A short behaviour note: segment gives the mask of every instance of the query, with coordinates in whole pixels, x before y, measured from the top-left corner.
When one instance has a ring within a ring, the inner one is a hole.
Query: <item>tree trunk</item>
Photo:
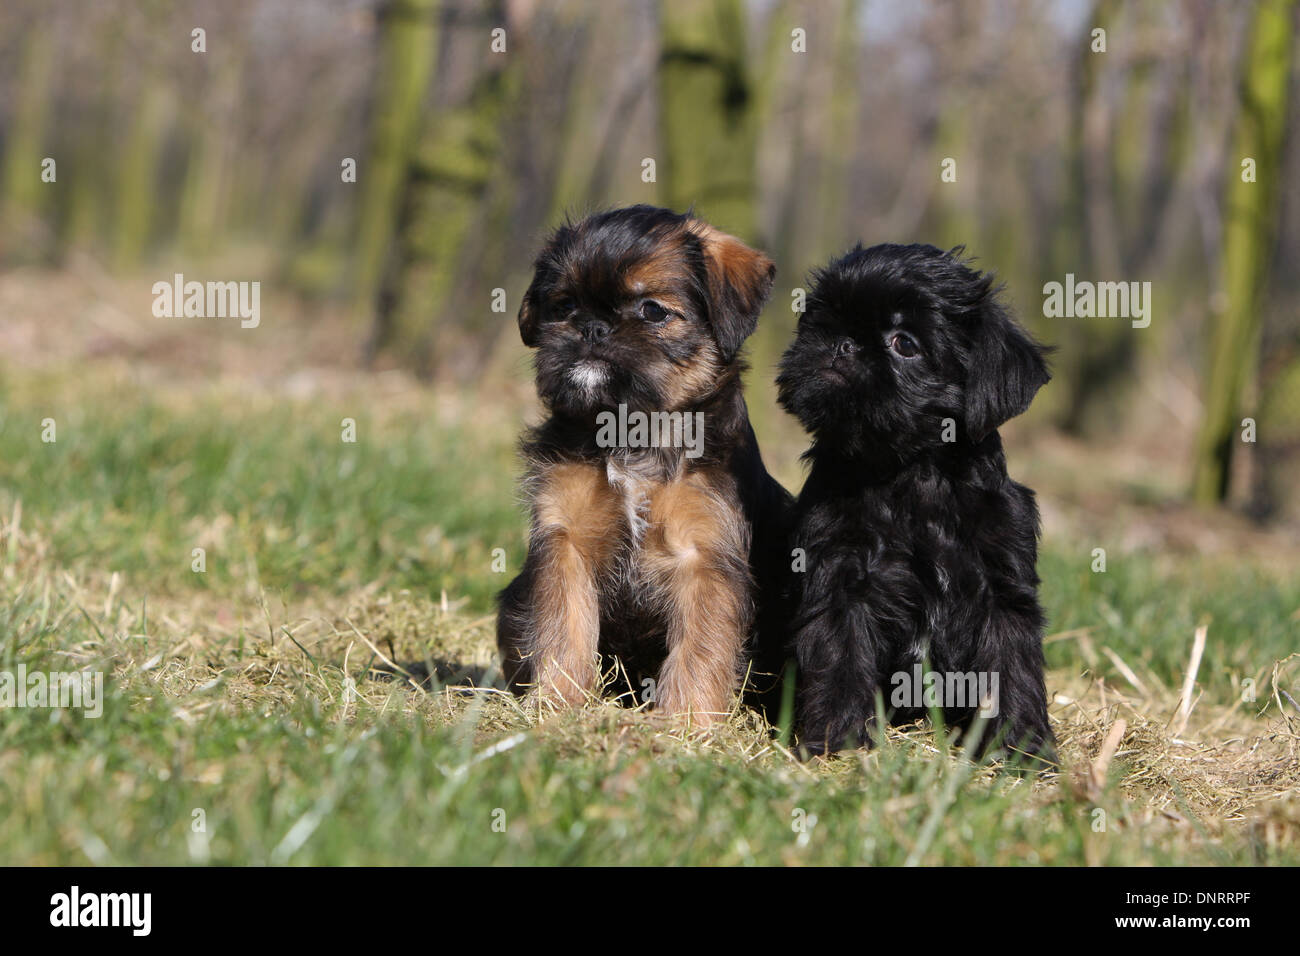
[[[380,9],[379,77],[372,112],[373,117],[368,154],[358,166],[359,197],[355,268],[352,290],[358,323],[363,329],[371,324],[376,296],[397,224],[399,206],[410,158],[417,139],[428,80],[436,57],[435,0],[390,0]]]
[[[1287,121],[1287,93],[1292,56],[1294,0],[1262,0],[1257,10],[1243,69],[1242,98],[1226,195],[1222,269],[1225,306],[1212,314],[1205,414],[1197,444],[1192,495],[1201,504],[1214,504],[1227,498],[1231,463],[1239,429],[1244,390],[1257,364],[1265,279],[1275,234],[1282,152]],[[1256,164],[1255,182],[1242,182],[1241,160],[1252,157]]]
[[[42,191],[59,187],[42,182],[42,160],[55,76],[53,39],[50,27],[43,22],[32,27],[26,43],[18,81],[12,121],[5,143],[5,167],[0,209],[5,222],[18,227],[16,235],[33,238],[39,235],[38,216],[48,204]]]
[[[690,207],[719,227],[754,242],[757,222],[756,125],[754,121],[754,92],[745,68],[747,60],[744,17],[740,0],[663,0],[660,10],[661,54],[659,76],[660,126],[663,156],[657,175],[666,205],[679,212]]]
[[[131,111],[131,124],[124,148],[118,159],[111,243],[113,264],[119,269],[129,268],[139,262],[150,238],[158,186],[158,167],[170,112],[171,95],[168,86],[153,77],[144,77],[138,101]]]
[[[389,350],[424,378],[432,374],[435,364],[436,318],[443,313],[457,286],[460,263],[468,243],[488,238],[474,230],[491,231],[483,202],[501,169],[502,125],[513,99],[515,74],[511,67],[519,53],[489,56],[486,68],[475,78],[467,100],[440,112],[412,156],[402,190],[395,242],[383,273],[370,351]],[[474,21],[473,35],[488,37],[491,28],[505,25],[503,8],[494,4],[485,19]],[[496,208],[505,201],[498,191]]]
[[[833,11],[834,23],[833,59],[831,66],[822,162],[819,228],[815,243],[815,261],[820,262],[845,250],[856,236],[858,225],[847,221],[850,170],[858,136],[858,119],[860,62],[858,23],[861,11],[859,0],[839,0],[838,7]]]
[[[202,256],[213,250],[225,224],[230,188],[230,171],[233,164],[231,133],[241,87],[240,67],[237,62],[226,59],[213,60],[214,70],[202,110],[191,116],[190,153],[179,211],[178,232],[181,245],[189,253]]]

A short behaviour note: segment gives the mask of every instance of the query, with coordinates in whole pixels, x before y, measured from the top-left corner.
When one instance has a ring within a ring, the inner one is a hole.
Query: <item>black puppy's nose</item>
[[[610,325],[602,319],[594,318],[586,322],[581,329],[581,333],[584,340],[590,344],[594,344],[603,340],[608,337],[611,331]]]

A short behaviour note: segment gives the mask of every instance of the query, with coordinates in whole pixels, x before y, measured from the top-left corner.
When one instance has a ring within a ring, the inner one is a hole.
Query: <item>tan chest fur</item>
[[[609,456],[604,465],[567,463],[556,465],[540,476],[534,501],[535,530],[562,534],[590,563],[599,576],[620,570],[657,577],[675,565],[720,550],[732,550],[747,546],[748,538],[734,503],[704,477],[679,468],[668,474],[660,460],[647,456]]]

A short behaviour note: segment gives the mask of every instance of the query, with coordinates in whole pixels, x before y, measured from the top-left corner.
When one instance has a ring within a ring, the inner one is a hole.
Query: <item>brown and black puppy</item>
[[[499,597],[498,642],[506,678],[518,694],[534,688],[548,701],[573,705],[599,689],[601,674],[616,671],[625,689],[701,726],[726,712],[745,669],[757,654],[759,666],[778,669],[781,638],[777,607],[760,608],[758,598],[778,594],[790,497],[765,471],[742,394],[740,350],[771,290],[776,267],[766,256],[695,218],[646,205],[600,213],[556,230],[539,256],[518,317],[523,342],[535,350],[536,384],[548,418],[524,435],[525,490],[531,506],[530,542],[524,568]]]

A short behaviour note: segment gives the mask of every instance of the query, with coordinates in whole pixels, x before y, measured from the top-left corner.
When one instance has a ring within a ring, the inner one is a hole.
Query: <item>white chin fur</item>
[[[604,383],[609,374],[603,364],[592,361],[585,361],[571,368],[567,374],[569,379],[572,384],[588,392]]]

